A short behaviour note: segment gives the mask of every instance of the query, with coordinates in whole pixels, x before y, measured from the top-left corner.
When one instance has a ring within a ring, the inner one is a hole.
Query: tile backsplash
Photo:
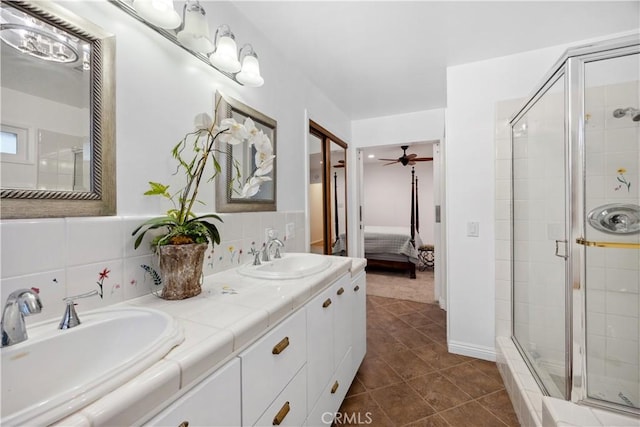
[[[151,217],[135,216],[114,216],[110,217],[22,220],[7,220],[0,222],[1,261],[0,270],[0,298],[4,302],[11,291],[21,288],[38,288],[44,306],[41,314],[26,319],[28,323],[41,321],[62,316],[64,309],[63,297],[102,289],[103,298],[95,297],[78,300],[79,310],[88,310],[106,306],[144,295],[150,292],[154,277],[141,266],[153,265],[153,255],[148,244],[149,235],[136,251],[131,232],[140,224]],[[204,272],[205,277],[250,261],[249,251],[253,247],[259,249],[265,241],[265,229],[270,228],[278,231],[278,237],[285,242],[285,252],[305,252],[305,212],[272,212],[220,214],[224,222],[217,224],[221,237],[221,243],[213,248],[209,247],[205,255]],[[294,224],[295,237],[285,239],[286,224]]]

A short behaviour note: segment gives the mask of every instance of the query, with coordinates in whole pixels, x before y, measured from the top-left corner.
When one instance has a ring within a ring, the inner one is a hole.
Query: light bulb
[[[137,13],[141,17],[146,21],[158,27],[166,29],[176,29],[181,23],[181,19],[177,12],[174,9],[172,0],[134,0],[133,6]]]

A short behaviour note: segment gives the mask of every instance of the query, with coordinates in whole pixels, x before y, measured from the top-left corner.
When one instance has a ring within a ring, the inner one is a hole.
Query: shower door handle
[[[567,244],[567,240],[555,240],[555,256],[560,257],[566,260],[569,256],[566,254]],[[560,255],[559,244],[563,244],[564,246],[564,253]]]

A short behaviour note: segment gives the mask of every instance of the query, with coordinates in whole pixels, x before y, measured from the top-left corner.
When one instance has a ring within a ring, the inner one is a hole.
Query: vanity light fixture
[[[260,67],[258,56],[250,43],[246,44],[238,51],[234,35],[228,24],[222,24],[217,28],[213,38],[210,37],[209,26],[205,11],[199,0],[186,0],[181,18],[174,9],[172,0],[115,0],[107,0],[138,20],[146,24],[167,39],[186,50],[200,60],[207,63],[227,77],[243,86],[252,87],[259,87],[264,84],[264,80],[260,73]]]
[[[174,29],[180,26],[181,22],[181,18],[174,8],[172,0],[133,0],[133,7],[138,14],[146,21],[158,27],[166,29]]]
[[[236,75],[236,79],[245,86],[254,87],[259,87],[264,84],[264,80],[260,74],[259,60],[251,44],[245,44],[240,51],[240,60],[242,64],[241,71]]]
[[[183,27],[177,34],[177,39],[180,44],[193,51],[203,53],[208,53],[214,51],[214,46],[210,39],[209,25],[206,17],[206,13],[204,9],[200,4],[198,0],[189,0],[184,4],[183,15]]]
[[[224,24],[217,28],[214,38],[215,44],[215,49],[209,57],[210,63],[217,68],[226,72],[233,73],[238,73],[241,69],[241,65],[238,59],[237,48],[234,35],[231,31],[228,25]]]

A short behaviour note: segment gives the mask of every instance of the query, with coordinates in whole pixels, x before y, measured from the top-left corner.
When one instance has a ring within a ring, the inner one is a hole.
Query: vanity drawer
[[[246,350],[240,354],[242,375],[242,412],[244,425],[253,425],[263,412],[273,401],[305,363],[307,354],[306,349],[306,321],[304,309],[298,311],[272,330]],[[303,397],[307,394],[302,392]]]
[[[331,425],[336,414],[340,407],[353,380],[354,376],[352,372],[353,361],[352,360],[352,351],[350,347],[339,365],[335,374],[329,382],[321,394],[315,406],[307,418],[307,425],[312,426]]]
[[[257,421],[254,426],[269,426],[273,425],[284,426],[302,426],[305,420],[307,412],[306,397],[306,368],[304,365],[293,379],[276,398]]]
[[[240,374],[240,360],[235,358],[198,384],[145,424],[147,426],[178,426],[187,423],[192,426],[230,426],[239,425],[241,416],[240,405],[240,388],[239,384]]]

